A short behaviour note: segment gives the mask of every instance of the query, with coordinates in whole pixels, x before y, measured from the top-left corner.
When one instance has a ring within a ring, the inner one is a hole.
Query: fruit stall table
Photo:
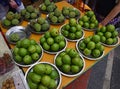
[[[74,77],[67,77],[62,75],[62,80],[60,88],[61,89],[77,78],[81,75]],[[55,55],[46,53],[44,51],[43,56],[41,60],[41,62],[47,62],[54,63],[54,59]],[[94,65],[102,59],[96,60],[92,61],[94,60],[89,60],[85,58],[85,68],[83,72],[80,74],[82,74],[89,69]],[[60,10],[61,8],[62,10],[62,7],[66,6],[70,7],[74,7],[65,1],[62,1],[57,3],[56,4]],[[33,39],[37,41],[38,43],[41,36],[43,35],[41,34],[42,35],[34,34],[32,33],[30,37],[30,39]],[[76,42],[68,42],[67,47],[68,48],[75,48],[76,46]],[[109,53],[109,52],[115,48],[116,47],[105,47],[105,52],[104,56]],[[87,37],[90,36],[94,34],[94,32],[90,31],[85,31],[85,36],[83,37]],[[63,25],[52,25],[51,24],[50,29],[52,28],[56,28],[61,29],[59,28]],[[28,22],[27,21],[23,21],[21,25],[25,27],[27,26]],[[7,29],[6,29],[1,26],[3,33],[6,33]],[[42,17],[46,18],[46,15],[45,14],[41,14],[41,18]],[[24,72],[26,72],[28,68],[22,68]],[[68,23],[68,19],[67,18],[64,24],[67,23]],[[13,48],[15,48],[13,47],[15,46],[10,44],[10,47]],[[86,9],[87,7],[87,9],[90,7],[85,6]],[[81,16],[83,13],[84,12],[81,12]]]

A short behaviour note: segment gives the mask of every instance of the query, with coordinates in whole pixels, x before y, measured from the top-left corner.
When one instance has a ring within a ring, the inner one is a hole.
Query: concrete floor
[[[113,64],[108,64],[112,66],[111,70],[108,71],[111,71],[111,76],[107,76],[111,79],[107,81],[110,82],[109,87],[106,83],[106,85],[104,85],[105,81],[105,77],[106,69],[108,65],[107,66],[107,61],[109,60],[107,56],[103,58],[103,60],[101,61],[92,68],[92,71],[90,75],[90,79],[89,80],[87,89],[120,89],[120,68],[119,70],[120,66],[120,47],[119,45],[116,49],[115,47],[113,59]]]

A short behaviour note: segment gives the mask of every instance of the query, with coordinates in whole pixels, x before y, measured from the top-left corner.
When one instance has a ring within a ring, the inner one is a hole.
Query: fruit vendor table
[[[60,88],[61,89],[67,85],[81,75],[74,77],[67,77],[62,75],[62,82]],[[102,59],[91,61],[93,60],[89,60],[85,58],[85,68],[82,74],[89,69],[94,65]],[[48,62],[53,63],[54,61],[54,56],[56,55],[52,55],[44,52],[43,55],[42,59],[40,60],[43,62]],[[63,6],[73,7],[73,6],[69,4],[65,1],[61,1],[63,2],[59,2],[55,4],[57,5],[59,9],[62,9]],[[39,40],[42,35],[37,35],[32,33],[30,37],[30,39],[35,39],[38,43],[39,41]],[[68,42],[67,48],[75,48],[76,42]],[[116,47],[112,47],[108,48],[110,47],[105,47],[105,54],[104,55],[108,54],[109,52],[115,48]],[[93,32],[85,31],[85,37],[87,37],[94,34]],[[51,25],[51,28],[58,28],[58,29],[62,26],[60,25]],[[28,22],[24,21],[23,21],[21,25],[26,27]],[[2,25],[1,27],[4,34],[7,30],[7,29],[2,28]],[[24,72],[27,72],[25,71],[29,68],[22,68]],[[46,18],[46,15],[44,14],[40,15],[45,18]],[[11,45],[10,43],[10,47],[13,48],[14,46],[15,45]],[[68,23],[68,20],[66,19],[65,23]],[[85,6],[86,9],[90,8],[86,6]],[[81,11],[81,16],[83,14]]]

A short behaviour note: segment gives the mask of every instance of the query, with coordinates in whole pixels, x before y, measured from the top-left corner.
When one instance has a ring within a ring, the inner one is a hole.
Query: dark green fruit
[[[62,64],[62,57],[58,56],[55,61],[57,66],[62,66],[63,62]]]
[[[29,75],[28,76],[32,81],[33,82],[37,84],[40,83],[41,79],[41,76],[35,73],[31,72],[27,74]]]
[[[48,37],[50,38],[47,38],[47,43],[48,45],[52,45],[54,43],[54,39],[52,37]]]
[[[45,41],[43,44],[43,49],[47,50],[47,52],[50,48],[50,47]]]
[[[62,62],[65,64],[71,64],[71,57],[70,56],[66,54],[66,56],[65,54],[62,58]]]
[[[36,52],[36,48],[35,45],[31,45],[28,47],[28,51],[31,53],[32,53]]]
[[[49,86],[49,85],[51,81],[51,80],[50,76],[46,75],[44,75],[43,77],[42,75],[41,82],[44,86]]]
[[[66,73],[70,72],[70,65],[66,64],[65,63],[62,67],[62,71]]]
[[[57,85],[56,81],[52,79],[51,80],[51,81],[49,85],[49,88],[52,89],[56,89]]]
[[[31,56],[34,61],[37,61],[39,58],[39,54],[35,52],[35,54],[34,52]]]
[[[20,38],[18,34],[16,33],[14,33],[10,35],[10,40],[16,42],[20,40]]]
[[[24,55],[23,62],[26,64],[31,64],[32,63],[32,59],[31,56],[27,55],[25,57]]]
[[[51,46],[51,50],[55,52],[59,51],[59,44],[55,43],[52,45]]]
[[[59,76],[58,72],[56,70],[52,70],[51,74],[50,75],[51,78],[53,79],[57,79]]]
[[[74,57],[77,55],[77,51],[75,49],[71,49],[68,54],[69,54],[69,56],[73,58]]]
[[[78,73],[80,70],[79,66],[73,65],[71,67],[71,72],[74,73]]]
[[[58,33],[58,29],[54,28],[52,29],[51,29],[50,33],[52,37],[54,37],[58,36],[59,32]]]
[[[45,73],[47,74],[51,74],[52,70],[52,66],[48,65],[45,65],[46,69]]]
[[[46,68],[44,64],[38,64],[33,67],[33,72],[37,73],[38,74],[44,74],[46,70]]]
[[[95,57],[99,57],[101,55],[100,50],[96,49],[95,48],[92,52],[92,55]]]
[[[30,80],[28,80],[28,84],[30,88],[31,89],[37,89],[37,84],[34,83]]]

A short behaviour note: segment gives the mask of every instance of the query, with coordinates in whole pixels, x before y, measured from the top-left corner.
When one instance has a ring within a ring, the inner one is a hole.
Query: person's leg
[[[2,20],[6,15],[9,9],[9,7],[8,6],[4,6],[0,4],[0,20]]]

